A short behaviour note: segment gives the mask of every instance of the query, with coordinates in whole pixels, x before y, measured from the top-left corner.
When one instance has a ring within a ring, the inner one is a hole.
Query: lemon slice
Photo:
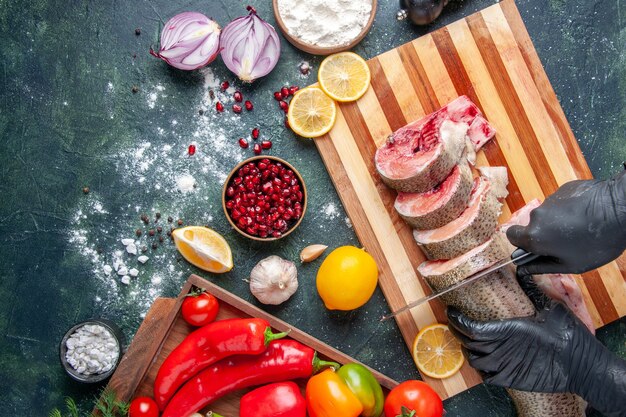
[[[450,377],[459,371],[464,362],[464,358],[460,344],[450,331],[446,325],[440,324],[433,324],[422,329],[416,337],[413,344],[412,352],[414,360],[419,370],[424,374],[433,378],[442,379]]]
[[[355,53],[349,52],[344,52],[328,56],[321,64],[318,73],[318,79],[320,87],[327,95],[336,100],[342,102],[354,101],[363,96],[369,87],[371,76],[369,68],[365,60]]]
[[[209,228],[198,226],[190,226],[176,229],[172,233],[176,247],[183,257],[189,262],[195,266],[206,271],[214,273],[224,273],[230,271],[233,267],[233,262],[231,250],[227,242],[220,234]]]
[[[289,125],[294,132],[303,137],[312,138],[318,137],[328,133],[335,123],[336,115],[336,103],[319,88],[313,86],[298,91],[293,97],[289,105],[288,118]]]

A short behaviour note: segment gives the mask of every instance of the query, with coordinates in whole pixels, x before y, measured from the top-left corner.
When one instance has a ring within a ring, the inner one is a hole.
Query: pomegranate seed
[[[299,87],[297,86],[291,86],[289,89],[289,91],[290,95],[294,95],[299,89]]]
[[[260,131],[258,128],[253,128],[252,133],[252,138],[256,140],[259,137]],[[262,166],[259,165],[259,169],[265,169],[260,167]],[[265,166],[266,166],[266,164],[262,164]]]
[[[289,90],[287,87],[282,87],[280,92],[282,99],[284,99],[286,98],[290,95]]]
[[[289,118],[285,117],[284,122],[284,124],[287,129],[291,129],[289,123],[288,119]]]
[[[246,100],[244,104],[245,104],[245,107],[247,111],[249,111],[253,110],[253,105],[251,101],[247,100]]]
[[[239,105],[238,104],[234,104],[232,107],[233,112],[237,113],[237,114],[241,113],[242,109],[243,108]]]
[[[237,102],[241,102],[243,101],[243,97],[241,92],[239,91],[235,91],[235,93],[233,95],[235,101]]]
[[[233,187],[231,185],[229,188],[228,186],[226,193],[228,197],[233,197],[235,195],[235,191]]]
[[[249,146],[248,141],[243,138],[240,138],[238,141],[240,147],[244,149],[247,149]]]
[[[218,112],[222,112],[224,111],[224,107],[222,103],[218,101],[216,104],[216,109]]]
[[[188,146],[188,154],[189,156],[193,156],[196,152],[196,146],[192,144]]]
[[[279,103],[280,108],[281,108],[286,114],[289,108],[289,107],[288,103],[282,100]]]
[[[222,91],[224,91],[228,89],[230,85],[228,81],[224,81],[221,83],[221,87]]]
[[[278,231],[274,231],[273,233],[272,231],[272,235],[274,238],[278,238],[282,236],[282,233]]]
[[[275,92],[273,93],[275,100],[280,101],[283,99],[282,94],[281,96],[281,92]]]
[[[261,142],[261,147],[266,150],[271,149],[272,146],[272,142],[269,140],[265,140]]]
[[[261,146],[257,143],[255,143],[253,148],[254,154],[259,155],[261,152]]]

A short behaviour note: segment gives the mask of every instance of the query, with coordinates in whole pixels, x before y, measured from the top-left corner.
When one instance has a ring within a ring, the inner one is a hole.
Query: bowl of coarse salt
[[[361,41],[368,33],[374,21],[377,7],[377,0],[273,0],[274,13],[277,23],[285,38],[297,48],[306,52],[317,55],[327,55],[351,49]]]
[[[60,343],[60,358],[62,366],[71,378],[77,381],[85,383],[96,383],[104,380],[111,376],[117,367],[125,348],[125,338],[120,328],[110,320],[104,319],[89,319],[73,326],[66,332]]]

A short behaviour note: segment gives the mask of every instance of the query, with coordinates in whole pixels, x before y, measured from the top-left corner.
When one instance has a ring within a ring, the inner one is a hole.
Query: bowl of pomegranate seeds
[[[307,199],[305,184],[299,172],[289,163],[279,158],[271,156],[256,156],[243,161],[235,167],[226,180],[223,190],[223,207],[227,218],[233,227],[241,234],[251,239],[265,241],[277,240],[290,234],[301,222],[306,211]]]

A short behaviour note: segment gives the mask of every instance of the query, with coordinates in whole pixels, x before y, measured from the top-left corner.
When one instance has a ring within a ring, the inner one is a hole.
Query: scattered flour
[[[338,217],[339,216],[339,212],[335,203],[331,202],[329,202],[322,207],[322,213],[329,219],[334,219]]]
[[[152,90],[152,91],[148,93],[147,98],[147,104],[150,109],[154,109],[156,107],[157,101],[160,98],[165,98],[168,96],[162,93],[165,89],[165,88],[162,84],[157,84]]]
[[[222,185],[231,169],[239,162],[253,155],[237,146],[237,139],[253,128],[245,123],[251,119],[228,112],[218,113],[214,110],[218,100],[228,108],[232,103],[232,93],[240,87],[233,85],[225,92],[221,91],[220,81],[209,67],[199,70],[203,78],[203,87],[199,88],[197,99],[189,104],[190,113],[177,116],[175,121],[167,117],[167,108],[176,102],[176,93],[164,94],[171,89],[165,82],[153,86],[146,95],[146,107],[161,115],[148,121],[145,129],[141,134],[124,144],[110,157],[114,168],[112,177],[116,183],[108,185],[111,190],[118,186],[129,191],[122,197],[113,193],[104,198],[94,186],[89,194],[81,197],[72,217],[67,237],[70,248],[81,256],[95,281],[94,307],[103,314],[110,310],[121,312],[127,317],[143,318],[155,299],[166,291],[176,294],[191,268],[184,262],[180,262],[180,256],[166,234],[170,226],[166,217],[184,218],[186,224],[208,224],[223,220],[220,197]],[[159,223],[163,228],[164,243],[158,241],[159,235],[149,237],[148,230],[157,226],[154,222],[156,212],[163,213]],[[145,212],[150,218],[150,225],[145,225],[139,218]],[[197,146],[195,155],[189,156],[187,150],[191,143]],[[142,236],[134,236],[137,229],[143,230]],[[154,242],[158,242],[158,249],[151,249]]]
[[[184,174],[176,177],[176,183],[177,187],[180,192],[185,193],[192,192],[196,186],[196,182],[194,177],[189,174]]]

